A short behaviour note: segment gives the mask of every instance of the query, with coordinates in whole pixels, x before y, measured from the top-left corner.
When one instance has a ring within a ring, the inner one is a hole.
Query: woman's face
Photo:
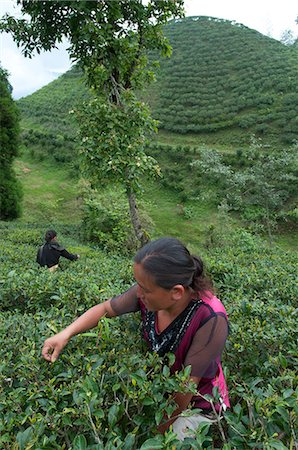
[[[172,290],[165,289],[157,285],[152,277],[143,270],[142,264],[134,263],[134,276],[136,281],[138,285],[137,295],[145,305],[148,310],[151,311],[167,310],[173,306],[175,302],[172,296]]]

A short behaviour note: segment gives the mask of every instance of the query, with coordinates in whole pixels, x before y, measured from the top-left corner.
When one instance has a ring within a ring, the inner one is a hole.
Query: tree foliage
[[[145,176],[147,170],[159,174],[159,169],[154,158],[147,156],[145,152],[146,136],[155,128],[156,124],[152,118],[147,107],[130,92],[126,92],[126,96],[122,95],[122,107],[120,108],[113,103],[104,101],[101,97],[93,99],[77,114],[81,125],[80,132],[83,144],[80,151],[84,156],[85,172],[95,184],[104,186],[108,183],[122,184],[126,191],[140,192],[140,179]]]
[[[17,0],[23,13],[30,15],[30,21],[6,16],[2,24],[2,29],[8,32],[12,32],[17,44],[22,46],[24,55],[31,57],[35,50],[39,53],[43,50],[52,50],[65,36],[69,42],[69,50],[71,58],[79,63],[87,72],[90,84],[96,89],[100,87],[103,81],[108,86],[108,96],[113,90],[114,82],[118,83],[125,88],[130,88],[133,82],[143,77],[143,69],[147,62],[144,50],[157,49],[164,54],[169,54],[171,50],[167,40],[163,35],[161,25],[174,16],[180,16],[183,12],[183,0],[165,0],[161,2],[157,0],[151,0],[146,4],[139,0],[82,1],[78,2],[60,1],[48,1]]]
[[[13,167],[14,158],[18,155],[19,120],[19,116],[17,108],[11,96],[11,87],[8,82],[7,76],[7,72],[0,67],[0,219],[5,220],[16,219],[21,213],[21,203],[22,193],[20,184],[17,179]]]

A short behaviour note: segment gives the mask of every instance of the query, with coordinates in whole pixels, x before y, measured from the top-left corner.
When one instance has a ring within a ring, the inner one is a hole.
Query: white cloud
[[[238,22],[250,28],[257,30],[264,34],[272,36],[276,39],[280,39],[283,31],[290,28],[298,37],[298,26],[295,22],[298,16],[298,4],[297,0],[285,0],[281,1],[263,0],[252,0],[248,1],[232,0],[185,0],[184,4],[187,16],[194,15],[199,15],[216,17]]]
[[[44,86],[55,79],[60,75],[68,70],[72,65],[66,50],[67,46],[66,42],[59,45],[59,48],[49,52],[43,52],[39,55],[35,55],[31,59],[24,57],[10,35],[3,32],[0,36],[0,65],[9,72],[9,81],[13,88],[13,97],[17,99],[30,94]],[[17,17],[21,17],[19,10],[14,1],[0,0],[0,15],[2,17],[6,13],[12,14]]]
[[[13,97],[16,99],[28,95],[57,78],[61,74],[67,71],[71,65],[64,43],[59,50],[54,50],[51,52],[45,52],[30,59],[23,56],[20,50],[13,41],[11,36],[3,33],[0,37],[0,63],[9,73],[9,81],[13,88]]]

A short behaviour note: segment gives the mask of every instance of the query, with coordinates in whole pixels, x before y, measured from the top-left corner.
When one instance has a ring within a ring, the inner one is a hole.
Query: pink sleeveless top
[[[172,373],[181,370],[189,364],[193,365],[194,360],[194,356],[188,357],[189,350],[197,333],[211,318],[215,322],[218,316],[224,317],[227,322],[227,314],[223,305],[217,297],[210,293],[206,293],[206,295],[200,295],[200,300],[194,300],[194,309],[183,330],[183,321],[178,324],[178,331],[175,332],[175,336],[182,331],[180,340],[171,348],[166,350],[175,354],[175,362],[171,369]],[[212,396],[212,392],[214,387],[218,388],[220,399],[214,406],[217,411],[224,410],[230,406],[227,387],[221,364],[221,352],[222,348],[220,348],[216,356],[216,350],[213,349],[214,359],[209,362],[204,374],[200,373],[191,373],[196,376],[200,375],[200,380],[198,386],[199,395],[192,397],[192,403],[193,407],[208,411],[212,409],[210,402],[202,397],[207,394]],[[152,319],[152,323],[148,325],[148,312],[144,304],[139,300],[143,324],[143,335],[149,346],[154,350],[157,349],[152,348],[152,333],[150,329],[154,326],[156,331],[156,319]],[[208,339],[213,340],[212,331]],[[196,358],[200,358],[199,351]],[[150,314],[155,315],[155,313]]]

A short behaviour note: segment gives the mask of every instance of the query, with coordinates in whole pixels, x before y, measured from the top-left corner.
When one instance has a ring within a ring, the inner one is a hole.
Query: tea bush
[[[228,381],[232,406],[217,426],[202,425],[194,437],[179,443],[171,430],[162,436],[155,433],[164,411],[170,414],[173,409],[172,393],[187,387],[188,370],[173,377],[157,355],[148,353],[140,335],[140,322],[138,313],[100,322],[97,329],[73,338],[54,365],[48,363],[40,356],[44,339],[63,328],[89,307],[127,289],[133,281],[130,258],[78,243],[68,228],[61,227],[61,240],[70,250],[80,253],[81,259],[75,262],[63,261],[61,270],[52,274],[36,267],[35,258],[44,230],[41,226],[0,225],[1,241],[0,292],[0,449],[89,449],[224,449],[293,449],[297,447],[297,334],[297,294],[295,284],[297,257],[276,248],[269,248],[259,239],[242,230],[230,236],[214,236],[213,244],[204,256],[209,271],[229,314],[231,328],[224,357],[224,366]]]
[[[1,416],[0,437],[1,448],[11,448],[11,444],[17,442],[20,448],[69,448],[72,442],[80,435],[87,446],[98,444],[100,448],[124,448],[144,440],[150,429],[154,429],[162,417],[157,411],[172,410],[171,398],[163,397],[164,392],[170,393],[179,388],[185,375],[181,374],[171,378],[168,369],[162,368],[160,359],[155,355],[145,353],[142,349],[138,330],[134,318],[126,320],[116,319],[113,324],[105,321],[99,328],[100,341],[95,333],[75,338],[55,365],[50,365],[41,358],[40,353],[43,339],[60,327],[65,326],[71,319],[60,309],[50,308],[45,312],[25,315],[15,314],[9,318],[2,313],[0,317],[2,343],[10,336],[8,344],[5,349],[1,347],[1,385]]]

